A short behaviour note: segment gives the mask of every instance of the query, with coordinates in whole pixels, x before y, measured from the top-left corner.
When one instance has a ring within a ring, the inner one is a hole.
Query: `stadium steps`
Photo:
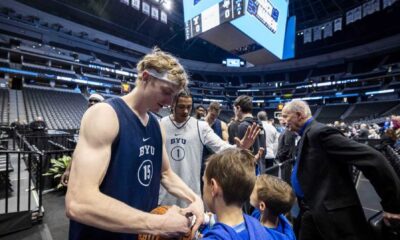
[[[0,125],[4,125],[8,126],[9,124],[9,94],[8,89],[2,88],[0,90],[0,109],[1,113],[0,118]]]
[[[21,122],[25,121],[26,122],[27,122],[23,95],[22,96],[22,91],[9,89],[9,116],[10,122],[12,122],[17,119]]]
[[[19,120],[23,122],[27,122],[26,112],[25,108],[24,99],[22,92],[23,91],[17,91],[17,98],[18,112],[18,116]]]

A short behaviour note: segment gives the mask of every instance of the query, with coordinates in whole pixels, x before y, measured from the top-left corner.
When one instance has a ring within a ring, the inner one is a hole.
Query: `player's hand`
[[[400,224],[400,214],[396,213],[397,214],[393,213],[383,212],[383,219],[386,225],[392,226],[393,225],[399,226]]]
[[[68,184],[70,172],[71,171],[67,168],[63,174],[62,175],[60,181],[62,185],[66,187]]]
[[[183,214],[188,215],[191,213],[192,214],[195,221],[192,227],[192,236],[197,231],[201,224],[203,224],[204,218],[204,206],[203,202],[200,197],[197,196],[194,202],[191,203],[187,208],[183,209],[182,210]]]
[[[174,206],[170,207],[167,212],[163,215],[160,215],[161,219],[162,218],[160,226],[161,226],[160,236],[166,238],[174,238],[182,236],[188,233],[190,230],[191,223],[189,218],[187,218],[183,213],[182,215],[182,210],[178,207],[174,205]]]
[[[234,141],[237,146],[238,147],[242,149],[249,149],[254,143],[257,138],[257,137],[261,130],[256,123],[254,123],[250,126],[248,126],[248,127],[245,134],[242,139],[235,137]]]

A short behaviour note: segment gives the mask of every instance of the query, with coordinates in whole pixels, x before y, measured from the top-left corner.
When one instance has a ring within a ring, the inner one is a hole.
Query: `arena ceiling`
[[[168,25],[164,24],[145,15],[141,12],[125,6],[118,0],[49,0],[45,1],[39,0],[17,0],[23,3],[53,14],[115,35],[132,41],[148,47],[156,45],[177,55],[183,58],[208,62],[219,63],[226,58],[234,55],[199,38],[196,38],[186,41],[184,36],[183,5],[182,0],[172,0],[172,8],[168,14]],[[346,11],[360,5],[366,1],[358,0],[289,0],[289,15],[295,15],[297,18],[297,29],[300,30],[335,18],[339,16],[345,16]],[[155,0],[146,0],[154,4]]]

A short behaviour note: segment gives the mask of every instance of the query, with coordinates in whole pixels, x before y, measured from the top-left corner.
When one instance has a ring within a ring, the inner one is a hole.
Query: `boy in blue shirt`
[[[295,196],[291,187],[291,186],[281,179],[270,175],[263,174],[257,177],[255,186],[250,198],[250,203],[255,209],[251,215],[260,221],[268,232],[272,235],[274,240],[295,240],[296,238],[291,225],[283,214],[289,212],[295,200]]]
[[[203,236],[203,240],[255,240],[272,239],[271,236],[257,220],[243,213],[242,206],[250,196],[255,183],[255,162],[254,157],[248,150],[229,149],[213,155],[208,158],[203,180],[204,181],[203,194],[203,199],[209,210],[216,215],[217,223],[213,225],[212,229]]]

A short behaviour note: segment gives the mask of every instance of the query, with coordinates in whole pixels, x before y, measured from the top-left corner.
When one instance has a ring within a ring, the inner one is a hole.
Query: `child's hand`
[[[255,154],[254,161],[256,162],[260,161],[259,160],[263,155],[265,151],[265,149],[261,147],[256,155]]]

